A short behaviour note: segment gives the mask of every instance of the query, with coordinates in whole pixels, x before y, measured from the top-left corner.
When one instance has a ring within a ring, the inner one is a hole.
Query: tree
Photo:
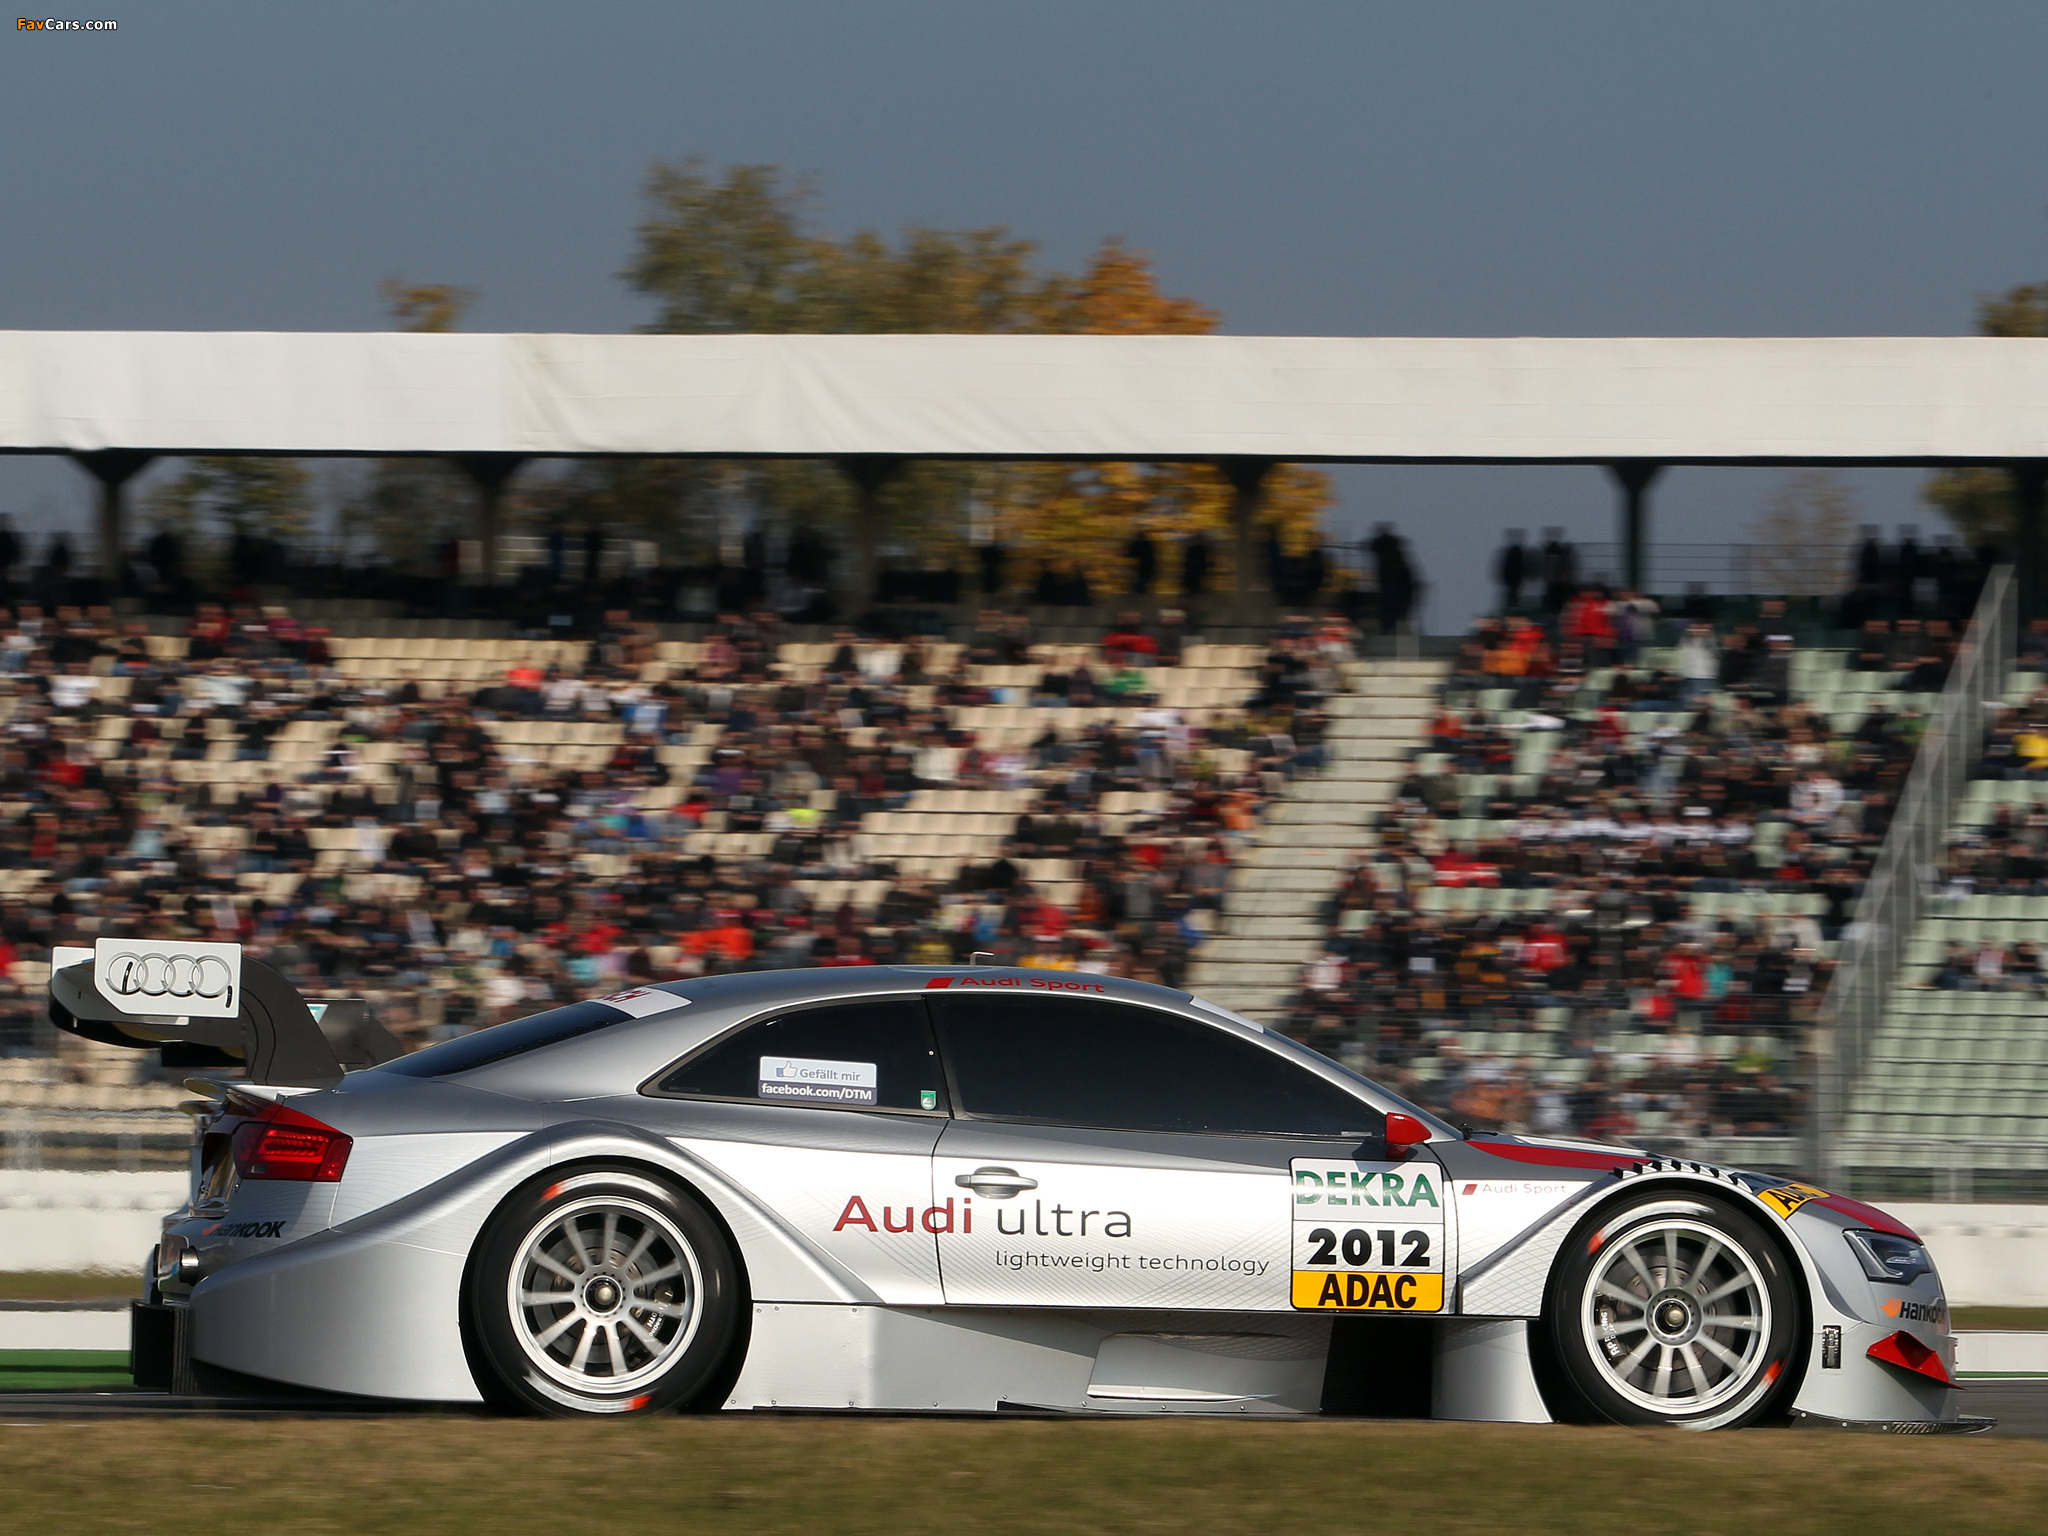
[[[309,475],[297,461],[288,459],[221,456],[187,459],[180,474],[153,490],[145,510],[152,527],[174,533],[184,547],[186,560],[196,566],[223,566],[236,576],[252,578],[277,565],[274,555],[258,552],[256,541],[286,542],[304,533],[312,513]]]
[[[467,311],[480,295],[475,289],[447,284],[410,284],[398,278],[387,278],[380,285],[380,291],[397,329],[404,332],[441,334],[454,331]]]
[[[633,288],[656,299],[660,311],[648,330],[677,333],[798,331],[820,329],[810,308],[817,286],[813,274],[821,244],[803,229],[812,195],[808,186],[784,187],[779,167],[760,165],[730,166],[722,182],[707,178],[702,160],[694,157],[680,164],[656,162],[643,188],[648,210],[636,230],[637,255],[621,275]]]
[[[1749,532],[1757,590],[1793,596],[1819,596],[1841,592],[1849,583],[1849,563],[1858,517],[1854,494],[1829,470],[1809,469],[1793,473],[1770,498]]]
[[[1924,486],[1923,498],[1943,512],[1972,547],[1990,543],[2013,547],[2015,514],[2010,476],[2004,471],[1985,467],[1937,471]],[[1976,332],[1986,337],[2048,337],[2048,282],[2013,287],[2002,295],[1979,296]]]
[[[1049,309],[1064,295],[1062,279],[1037,275],[1031,265],[1037,247],[997,226],[959,233],[912,227],[895,246],[872,230],[859,230],[842,242],[812,232],[813,191],[806,183],[787,184],[775,165],[735,165],[715,180],[699,158],[678,163],[656,162],[645,184],[647,211],[636,230],[637,254],[621,275],[628,284],[656,301],[660,309],[649,330],[662,333],[766,333],[987,332],[1043,330]]]
[[[869,229],[835,241],[814,228],[812,190],[768,165],[733,166],[718,177],[696,159],[656,165],[649,174],[635,257],[621,276],[657,304],[655,332],[718,332],[1207,334],[1217,329],[1219,314],[1196,301],[1162,294],[1147,257],[1118,240],[1106,241],[1079,279],[1036,267],[1037,246],[998,226],[957,232],[911,227],[895,243]],[[1233,499],[1223,479],[1208,466],[1127,464],[1080,466],[915,463],[891,480],[877,497],[887,541],[941,563],[957,561],[968,542],[967,509],[978,506],[1025,556],[1083,561],[1096,574],[1116,569],[1134,521],[1167,535],[1226,528]],[[721,483],[738,487],[759,515],[790,528],[847,528],[859,503],[835,465],[789,463],[724,469]],[[1295,551],[1315,534],[1318,515],[1331,499],[1327,477],[1288,466],[1267,477],[1263,512]]]
[[[1135,526],[1157,535],[1180,538],[1200,530],[1218,536],[1220,581],[1231,582],[1229,527],[1235,494],[1223,476],[1209,465],[1108,463],[1076,466],[1032,466],[998,506],[1003,535],[1029,558],[1076,560],[1093,573],[1122,570],[1124,546]],[[1090,334],[1211,334],[1220,322],[1219,313],[1195,301],[1162,294],[1147,255],[1111,238],[1099,248],[1082,277],[1069,286],[1058,306],[1052,330]],[[1301,553],[1318,536],[1321,511],[1333,500],[1327,475],[1297,466],[1276,466],[1262,486],[1261,517],[1276,528],[1289,553]]]
[[[527,476],[511,496],[510,515],[515,524],[538,535],[558,530],[576,538],[589,531],[658,542],[666,554],[693,562],[711,560],[716,537],[718,470],[709,463],[685,460],[608,458],[581,462],[551,477]],[[580,560],[570,562],[572,573],[581,571]]]
[[[477,493],[459,469],[438,459],[390,458],[376,461],[356,493],[342,502],[337,527],[346,545],[362,540],[397,570],[423,574],[437,574],[442,566],[441,552],[448,540],[466,534],[474,515]],[[392,277],[379,286],[394,328],[411,333],[440,334],[454,331],[478,296],[476,290],[448,284],[416,284]]]

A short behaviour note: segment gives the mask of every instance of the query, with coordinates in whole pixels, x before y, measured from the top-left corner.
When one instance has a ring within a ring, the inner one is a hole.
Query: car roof
[[[1412,1113],[1453,1136],[1452,1127],[1304,1045],[1187,992],[1129,978],[1019,967],[902,965],[783,969],[684,979],[633,991],[634,1016],[589,1033],[462,1073],[459,1081],[491,1092],[546,1101],[630,1094],[682,1055],[760,1015],[787,1006],[869,996],[966,993],[986,989],[992,994],[1101,999],[1163,1008],[1184,1018],[1250,1038],[1367,1099],[1380,1109]],[[654,991],[675,996],[678,1006],[643,1011]]]

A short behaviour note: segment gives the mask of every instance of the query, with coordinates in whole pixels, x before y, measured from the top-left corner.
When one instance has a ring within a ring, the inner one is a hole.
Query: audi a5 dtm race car
[[[782,970],[635,987],[402,1054],[356,1007],[307,1005],[277,973],[230,947],[109,941],[61,955],[51,983],[53,1020],[80,1034],[243,1068],[192,1080],[197,1131],[190,1201],[166,1218],[135,1319],[137,1379],[205,1391],[294,1389],[591,1416],[691,1407],[1310,1415],[1318,1412],[1729,1427],[1793,1416],[1919,1431],[1964,1428],[1940,1283],[1916,1235],[1886,1213],[1811,1186],[1585,1142],[1462,1132],[1301,1045],[1184,992],[1112,978],[979,966]]]

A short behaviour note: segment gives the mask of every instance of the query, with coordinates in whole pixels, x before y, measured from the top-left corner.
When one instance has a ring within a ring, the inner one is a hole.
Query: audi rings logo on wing
[[[143,1015],[230,1018],[237,1016],[242,977],[243,949],[237,944],[155,939],[102,938],[93,947],[93,977],[97,990],[110,1003],[129,1012]]]
[[[206,955],[147,953],[123,953],[112,958],[98,979],[103,990],[116,997],[181,1000],[200,1000],[231,1006],[235,979],[230,966],[217,956]]]

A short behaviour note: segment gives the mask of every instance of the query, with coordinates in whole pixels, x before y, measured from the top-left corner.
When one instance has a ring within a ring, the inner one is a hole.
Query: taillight
[[[233,1135],[232,1156],[240,1179],[333,1182],[341,1180],[353,1142],[351,1137],[285,1105],[267,1105],[260,1118],[240,1126]]]

